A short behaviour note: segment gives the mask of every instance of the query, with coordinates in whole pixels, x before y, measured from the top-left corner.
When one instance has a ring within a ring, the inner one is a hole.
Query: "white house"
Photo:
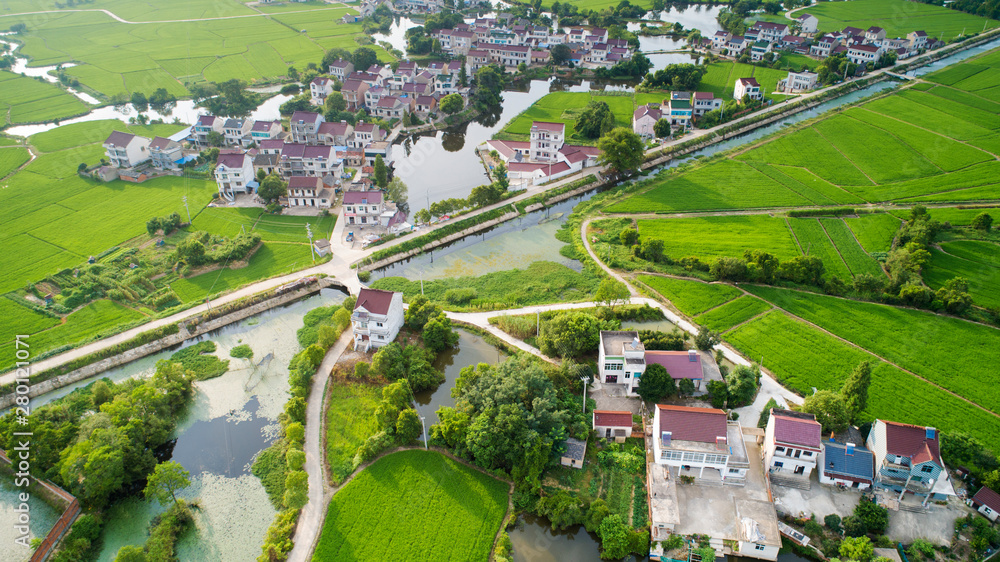
[[[599,381],[604,384],[613,385],[622,385],[627,393],[632,394],[646,368],[645,349],[636,331],[600,331],[600,338],[598,369]]]
[[[812,472],[816,468],[821,449],[821,441],[822,437],[821,426],[815,419],[815,415],[775,408],[771,411],[765,431],[764,448],[764,464],[772,475],[781,477],[787,475],[799,477],[807,482]]]
[[[751,78],[738,78],[735,83],[734,92],[734,99],[741,101],[746,95],[752,100],[761,100],[763,96],[760,85],[755,78],[749,77]]]
[[[647,139],[655,137],[654,125],[662,118],[662,113],[658,104],[648,104],[638,107],[633,114],[633,132]]]
[[[614,438],[617,442],[622,442],[631,435],[633,424],[633,413],[628,411],[594,410],[592,414],[592,427],[599,438]]]
[[[156,136],[151,142],[149,146],[152,167],[167,170],[180,168],[177,162],[183,158],[183,152],[181,144],[168,138]]]
[[[530,133],[530,146],[529,159],[536,161],[550,161],[558,159],[558,153],[565,141],[565,124],[536,121],[532,123]]]
[[[680,475],[689,475],[699,479],[727,484],[744,485],[749,467],[749,460],[739,424],[727,421],[727,413],[719,409],[657,404],[653,424],[653,460],[658,464],[666,465],[678,470]]]
[[[203,115],[199,117],[194,126],[194,135],[196,144],[200,146],[206,146],[208,143],[208,135],[212,132],[216,132],[222,135],[225,120],[219,117],[208,115]]]
[[[402,298],[403,293],[371,289],[362,287],[360,291],[351,317],[355,344],[355,349],[365,352],[373,348],[383,347],[394,341],[404,321],[404,312]]]
[[[310,83],[310,95],[311,103],[315,105],[323,105],[327,96],[328,96],[334,91],[333,86],[334,83],[332,79],[324,76],[320,76],[313,79]]]
[[[817,17],[807,13],[803,13],[796,18],[800,29],[804,33],[815,33],[817,30],[819,21]]]
[[[348,225],[379,225],[380,217],[384,210],[383,192],[376,190],[371,191],[349,191],[344,194],[343,201],[344,215]]]
[[[345,120],[340,122],[325,122],[321,124],[318,130],[318,139],[320,143],[326,145],[347,147],[353,139],[354,127]]]
[[[716,110],[722,108],[723,100],[720,98],[716,98],[712,92],[694,92],[693,97],[693,113],[694,117],[699,117],[710,111]]]
[[[295,111],[290,119],[290,126],[293,142],[298,143],[308,143],[315,144],[317,141],[317,135],[320,124],[324,122],[323,116],[319,113],[302,111]]]
[[[847,54],[847,58],[852,62],[859,64],[867,63],[872,64],[878,61],[883,52],[881,48],[870,44],[855,44],[848,47]]]
[[[324,187],[321,177],[298,176],[294,176],[288,179],[287,194],[288,205],[291,207],[304,206],[329,209],[333,201],[333,194],[331,190]]]
[[[329,74],[342,82],[346,80],[347,76],[355,70],[353,63],[350,62],[343,59],[339,59],[329,64]]]
[[[730,33],[726,31],[717,31],[712,38],[712,48],[716,50],[721,50],[726,47],[727,44],[732,37]]]
[[[254,121],[250,131],[250,140],[259,146],[263,141],[275,139],[279,137],[283,131],[280,121]]]
[[[343,160],[338,158],[334,146],[288,143],[284,143],[279,159],[281,174],[287,178],[294,176],[306,176],[323,177],[329,174],[337,176],[343,173]]]
[[[778,85],[778,89],[785,92],[793,92],[810,90],[816,88],[818,81],[818,74],[813,72],[805,71],[803,72],[789,72],[786,78],[781,81]]]
[[[219,155],[215,171],[215,177],[219,190],[224,196],[239,193],[251,193],[254,188],[248,184],[255,181],[255,175],[252,158],[245,154],[228,153]]]
[[[757,40],[751,47],[750,54],[751,60],[756,61],[762,60],[766,54],[772,52],[772,43],[764,40]]]
[[[103,144],[108,159],[112,166],[120,168],[131,168],[150,160],[150,139],[125,132],[115,131],[110,134]]]
[[[995,522],[1000,514],[1000,496],[990,488],[984,486],[976,493],[972,499],[973,505],[979,512],[991,521]]]
[[[789,26],[783,23],[779,23],[762,21],[757,21],[752,28],[758,32],[757,39],[772,43],[777,41],[789,33]]]
[[[227,145],[232,146],[238,146],[251,144],[249,134],[254,122],[248,119],[237,119],[231,118],[226,120],[223,127],[223,134]]]

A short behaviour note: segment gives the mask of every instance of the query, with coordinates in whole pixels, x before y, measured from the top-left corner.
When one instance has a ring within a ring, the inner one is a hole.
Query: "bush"
[[[359,270],[357,274],[360,282],[366,283],[370,281],[371,276],[371,272],[366,270]]]
[[[832,531],[836,533],[841,533],[841,520],[840,516],[834,513],[835,514],[829,514],[824,517],[824,525]]]
[[[474,288],[463,288],[459,289],[448,289],[444,294],[444,298],[449,304],[458,305],[464,305],[473,299],[477,298],[478,294],[477,290]]]

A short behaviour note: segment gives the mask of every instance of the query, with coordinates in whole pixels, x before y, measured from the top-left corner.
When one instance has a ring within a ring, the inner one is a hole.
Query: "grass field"
[[[968,281],[970,295],[979,306],[1000,307],[1000,266],[997,262],[997,255],[1000,255],[1000,246],[994,243],[968,240],[942,243],[943,252],[932,248],[930,265],[925,269],[923,277],[928,286],[937,289],[956,276],[964,278]]]
[[[885,252],[889,250],[896,233],[900,228],[901,220],[893,215],[885,213],[874,213],[843,219],[864,249],[869,252]],[[935,219],[937,216],[937,209],[935,209]]]
[[[59,319],[44,315],[7,298],[0,298],[0,316],[6,320],[0,326],[0,344],[6,345],[14,340],[15,336],[22,334],[33,334],[52,327],[59,323]]]
[[[30,155],[27,149],[18,147],[0,148],[0,178],[6,177],[30,159]]]
[[[957,81],[955,86],[939,86],[957,93],[944,96],[906,88],[839,113],[830,113],[806,126],[774,136],[748,150],[702,164],[681,173],[663,173],[649,183],[650,187],[606,208],[610,213],[667,212],[871,203],[894,201],[967,201],[995,199],[1000,180],[1000,121],[994,102],[970,91],[954,90],[980,75],[975,87],[1000,87],[1000,73],[989,73],[984,64],[1000,63],[1000,56],[994,52],[951,68],[974,67],[975,74],[949,75],[947,70],[929,75],[928,80]]]
[[[618,126],[631,127],[632,114],[636,105],[644,105],[645,101],[634,100],[632,96],[596,96],[589,92],[556,92],[545,95],[533,104],[525,111],[512,120],[497,134],[497,138],[507,138],[515,140],[528,140],[533,120],[562,123],[566,124],[566,134],[568,142],[595,144],[597,139],[588,139],[577,134],[574,126],[579,114],[592,101],[605,101],[615,115]],[[654,95],[656,100],[663,100],[664,93]]]
[[[708,311],[694,318],[696,322],[717,331],[726,331],[772,308],[770,305],[757,298],[747,295],[743,295],[736,299]]]
[[[225,268],[174,281],[170,286],[183,302],[199,301],[209,296],[233,290],[253,282],[287,273],[312,265],[312,258],[308,244],[300,244],[276,242],[265,242],[252,257],[248,265],[238,269]]]
[[[708,71],[703,77],[697,88],[697,91],[709,91],[724,99],[733,99],[733,94],[735,82],[738,78],[754,76],[760,84],[765,96],[771,98],[777,87],[777,82],[787,77],[787,70],[783,70],[761,67],[730,61],[720,61],[708,65]],[[803,63],[792,60],[786,61],[797,69]],[[784,95],[779,97],[784,100]]]
[[[382,394],[380,387],[334,381],[330,385],[325,404],[326,414],[326,461],[333,481],[339,485],[353,470],[353,459],[358,449],[368,437],[377,432],[375,410],[380,402]]]
[[[810,7],[805,11],[819,18],[819,31],[838,31],[848,26],[864,29],[874,25],[886,29],[887,37],[905,37],[907,33],[917,30],[926,30],[928,34],[948,40],[963,32],[982,32],[985,24],[987,30],[996,27],[1000,22],[933,5],[911,2],[904,0],[853,0],[849,2],[822,2]]]
[[[738,289],[726,284],[709,284],[658,276],[642,275],[637,279],[669,300],[683,313],[692,317],[737,298],[741,293]]]
[[[313,560],[452,560],[487,561],[507,508],[508,485],[435,452],[408,450],[386,456],[360,472],[354,479],[335,494],[330,504]]]
[[[827,234],[819,220],[811,218],[789,218],[788,222],[794,233],[803,254],[819,257],[823,262],[827,276],[835,275],[842,280],[851,279],[851,273],[833,242]]]
[[[3,115],[0,125],[39,122],[60,119],[82,114],[88,112],[88,105],[69,93],[53,84],[44,81],[18,75],[5,71],[0,71],[0,109]]]
[[[769,252],[784,260],[801,254],[784,220],[766,215],[740,216],[708,217],[668,219],[642,219],[637,221],[640,237],[652,237],[664,241],[664,254],[676,259],[688,256],[695,256],[705,261],[724,256],[742,256],[744,249],[757,249]]]

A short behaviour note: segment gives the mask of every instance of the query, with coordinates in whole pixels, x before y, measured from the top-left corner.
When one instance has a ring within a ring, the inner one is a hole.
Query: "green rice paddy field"
[[[332,498],[313,560],[351,561],[396,559],[403,560],[452,560],[487,561],[507,508],[508,485],[436,452],[405,450],[382,458],[360,472]]]
[[[1000,25],[997,21],[938,6],[901,0],[854,0],[841,2],[820,2],[803,10],[819,18],[819,31],[837,31],[849,26],[865,29],[874,25],[885,29],[888,37],[904,37],[911,31],[924,30],[931,36],[949,40],[965,31],[971,33],[991,29]]]
[[[924,77],[939,84],[924,92],[906,88],[845,111],[828,113],[826,117],[788,133],[779,134],[748,150],[728,155],[679,173],[663,172],[647,188],[605,209],[612,213],[664,212],[854,204],[891,201],[920,202],[996,200],[1000,183],[1000,74],[993,67],[1000,65],[1000,52],[995,51]]]
[[[89,106],[73,95],[53,84],[5,71],[0,71],[0,123],[0,127],[11,124],[42,122],[84,114],[89,110]],[[0,19],[0,27],[4,21]]]
[[[1000,397],[992,391],[993,356],[998,334],[997,329],[927,312],[776,288],[747,285],[741,286],[754,296],[740,296],[740,290],[728,285],[640,275],[640,280],[652,287],[697,322],[724,331],[723,338],[747,357],[763,358],[763,363],[784,385],[802,395],[810,394],[813,388],[838,390],[851,369],[863,359],[877,360],[867,413],[875,417],[975,434],[996,448],[1000,447],[1000,419],[994,413],[1000,411]],[[954,349],[962,349],[963,365],[959,373],[954,366]],[[781,309],[767,311],[772,305]]]

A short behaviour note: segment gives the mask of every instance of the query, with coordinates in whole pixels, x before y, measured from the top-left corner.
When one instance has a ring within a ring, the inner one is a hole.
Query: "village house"
[[[365,96],[370,87],[369,83],[355,79],[348,79],[343,84],[341,91],[349,110],[354,111],[365,107]]]
[[[600,331],[600,338],[598,368],[599,381],[604,384],[613,385],[622,385],[627,394],[633,394],[646,367],[645,360],[645,349],[638,336],[638,332],[632,331]]]
[[[742,430],[738,423],[727,421],[727,412],[717,409],[657,404],[653,422],[653,459],[655,463],[670,466],[672,473],[692,476],[699,480],[707,480],[724,484],[743,485],[750,465],[742,435]]]
[[[263,171],[265,175],[269,175],[273,173],[278,173],[280,176],[280,153],[266,153],[260,152],[253,157],[253,166],[255,175]]]
[[[772,52],[772,43],[767,41],[757,40],[751,47],[750,54],[751,60],[756,61],[762,60],[767,54]]]
[[[779,81],[777,89],[786,93],[795,92],[799,92],[813,89],[817,86],[818,80],[818,74],[807,71],[802,72],[789,72],[786,78]]]
[[[764,446],[764,465],[771,475],[772,481],[780,484],[786,482],[803,484],[808,489],[810,476],[816,467],[821,450],[822,433],[820,424],[815,420],[815,415],[775,408],[771,411],[765,431]]]
[[[768,22],[758,20],[751,29],[757,31],[757,39],[771,43],[778,41],[784,36],[789,34],[790,30],[788,25],[783,23]]]
[[[250,131],[250,140],[259,147],[263,141],[275,139],[282,135],[283,131],[280,121],[254,121]]]
[[[797,35],[786,35],[781,39],[779,48],[783,50],[803,53],[807,53],[810,42],[808,38]]]
[[[561,465],[573,468],[582,469],[585,458],[587,443],[583,441],[569,437],[565,441],[564,445],[566,450],[561,456],[560,461]]]
[[[279,158],[280,168],[282,176],[286,178],[297,176],[323,177],[327,175],[338,177],[343,173],[343,161],[337,157],[334,146],[318,145],[310,145],[294,143],[285,143]]]
[[[316,144],[318,141],[318,131],[319,127],[324,121],[323,116],[318,113],[302,111],[295,111],[290,119],[290,126],[292,138],[292,142],[297,143]]]
[[[498,153],[508,166],[508,178],[538,180],[543,178],[554,179],[582,170],[583,168],[596,165],[600,150],[595,147],[582,146],[565,144],[565,125],[561,123],[536,122],[531,125],[530,142],[493,140],[487,141],[487,146]]]
[[[352,138],[354,131],[354,127],[346,121],[338,122],[323,122],[320,126],[317,133],[319,143],[325,145],[347,147]]]
[[[696,118],[702,116],[710,111],[716,110],[721,108],[723,104],[723,100],[720,98],[716,98],[712,92],[694,92],[693,97],[693,114]]]
[[[995,523],[1000,513],[1000,495],[984,485],[972,498],[972,506],[985,517]]]
[[[375,108],[375,116],[388,120],[402,118],[405,112],[408,108],[408,104],[404,103],[404,99],[394,96],[386,96],[379,100]]]
[[[596,433],[597,437],[609,439],[613,438],[618,442],[624,442],[625,439],[631,436],[633,424],[633,413],[628,411],[594,410],[592,413],[592,428]]]
[[[816,33],[818,29],[818,25],[819,21],[817,17],[807,13],[803,13],[795,18],[801,32],[809,34]]]
[[[721,50],[725,47],[732,37],[732,34],[726,31],[722,30],[715,33],[712,38],[712,48],[716,50]]]
[[[734,57],[739,57],[746,50],[748,43],[744,36],[732,36],[726,45],[729,54]]]
[[[489,51],[482,49],[470,49],[466,55],[467,73],[469,76],[473,76],[482,68],[491,64],[491,60]]]
[[[344,82],[349,74],[356,70],[352,62],[342,59],[338,59],[329,65],[329,74],[338,80]]]
[[[167,138],[156,136],[151,142],[149,146],[149,152],[151,160],[151,165],[156,168],[167,170],[178,169],[180,163],[183,159],[183,151],[180,143]]]
[[[881,46],[881,41],[886,38],[886,33],[885,29],[876,26],[872,26],[865,31],[864,36],[866,41],[877,46]]]
[[[922,31],[916,31],[910,32],[907,36],[910,42],[911,49],[919,51],[927,48],[927,36],[926,32],[921,30]]]
[[[830,55],[831,51],[841,43],[841,39],[835,35],[826,34],[816,39],[815,43],[810,46],[810,55],[822,58],[824,58]]]
[[[219,191],[225,197],[231,200],[232,196],[238,193],[251,193],[256,186],[255,175],[252,159],[247,154],[237,153],[225,153],[219,155],[215,170],[215,177]]]
[[[358,294],[351,318],[355,345],[355,350],[366,352],[373,348],[383,347],[394,341],[404,321],[404,312],[402,299],[403,293],[378,290],[362,287]]]
[[[224,119],[210,115],[203,115],[199,117],[194,126],[194,135],[195,141],[198,146],[203,147],[208,145],[208,135],[212,132],[222,134],[225,121]]]
[[[878,61],[883,53],[881,48],[873,45],[865,44],[855,44],[848,47],[847,52],[847,58],[852,62],[856,64],[873,64]]]
[[[893,422],[877,419],[868,434],[867,448],[875,454],[875,487],[898,493],[901,500],[906,492],[919,496],[924,496],[924,502],[934,499],[945,499],[955,493],[941,458],[938,439],[940,433],[934,428]]]
[[[672,126],[686,129],[691,123],[693,115],[693,108],[691,102],[691,93],[687,92],[671,92],[669,100],[665,100],[666,110],[664,115],[670,122]]]
[[[658,104],[648,104],[638,107],[633,114],[633,132],[647,139],[655,137],[654,125],[662,118],[662,113]]]
[[[319,76],[310,81],[310,100],[313,105],[323,105],[327,97],[334,91],[333,87],[334,81],[327,77]]]
[[[425,117],[429,114],[437,111],[438,105],[438,101],[436,97],[429,95],[416,96],[415,102],[414,111],[419,114]]]
[[[353,146],[357,148],[363,148],[375,142],[383,141],[385,138],[385,131],[375,124],[371,123],[367,123],[360,121],[355,125],[354,132],[354,139]]]
[[[684,351],[659,351],[653,350],[645,351],[643,357],[646,369],[653,364],[662,366],[677,384],[684,378],[692,381],[696,393],[702,390],[702,382],[709,377],[709,369],[717,369],[713,358],[707,353],[692,349]],[[721,379],[721,374],[717,378]]]
[[[230,118],[225,121],[223,128],[223,133],[227,146],[245,146],[250,144],[249,133],[253,125],[253,121],[246,119],[238,119]]]
[[[150,139],[125,132],[115,131],[110,134],[103,144],[107,157],[112,166],[119,168],[129,168],[137,166],[150,160]]]
[[[318,177],[298,176],[294,176],[288,179],[287,194],[288,205],[292,207],[305,206],[329,209],[333,201],[333,195],[331,190],[324,187],[322,179]]]
[[[344,215],[348,225],[380,225],[380,218],[385,210],[382,191],[373,190],[371,191],[348,191],[344,193],[343,201]]]
[[[745,96],[752,100],[760,100],[764,97],[760,86],[755,78],[738,78],[735,83],[734,92],[734,99],[742,102]]]
[[[823,447],[817,462],[818,474],[820,483],[828,485],[838,485],[863,490],[870,488],[872,484],[874,473],[874,458],[871,452],[864,447],[864,440],[857,428],[849,427],[846,431],[838,434],[823,442]]]

